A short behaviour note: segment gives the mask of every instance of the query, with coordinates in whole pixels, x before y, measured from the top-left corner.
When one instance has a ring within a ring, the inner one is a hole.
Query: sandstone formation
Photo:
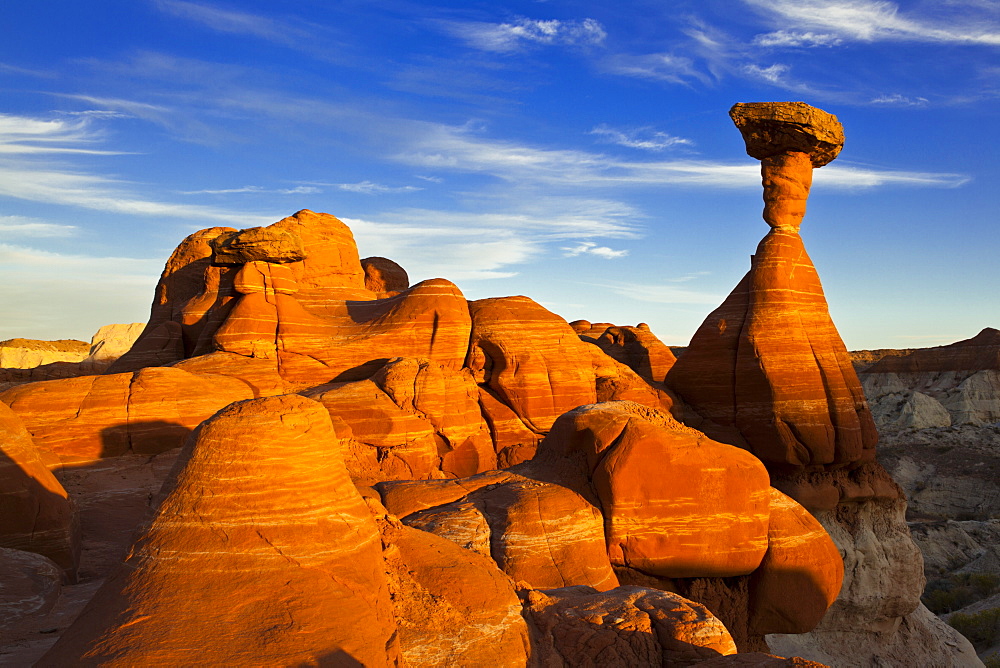
[[[38,665],[130,665],[251,664],[284,665],[316,662],[393,665],[399,654],[377,526],[338,457],[341,446],[327,412],[318,404],[302,397],[285,396],[235,403],[199,427],[164,487],[165,498],[141,527],[130,553],[77,620]]]
[[[600,511],[579,494],[561,485],[541,481],[508,472],[490,472],[453,482],[385,482],[376,486],[386,507],[406,524],[440,535],[461,546],[489,557],[514,580],[523,582],[538,590],[580,585],[603,591],[618,585],[605,548],[604,522]]]
[[[801,103],[736,104],[731,113],[752,155],[761,159],[766,221],[770,228],[741,284],[703,324],[680,360],[645,327],[564,320],[525,296],[468,301],[452,283],[436,278],[410,286],[405,270],[383,257],[360,260],[350,230],[334,217],[305,210],[264,228],[208,228],[185,238],[164,267],[147,323],[135,344],[103,374],[35,382],[0,391],[0,417],[8,415],[25,464],[0,469],[0,486],[13,480],[18,501],[54,467],[72,492],[84,502],[90,583],[111,575],[38,665],[710,665],[816,665],[763,653],[801,654],[838,665],[952,665],[968,659],[970,648],[919,605],[922,565],[905,523],[901,491],[875,459],[876,430],[850,357],[830,319],[822,288],[798,234],[814,169],[835,158],[844,138],[836,118]],[[988,419],[992,377],[940,369],[967,384],[948,412]],[[912,416],[947,399],[930,388],[905,386]],[[143,491],[173,457],[177,461],[156,499]],[[127,553],[109,568],[140,511],[146,511]],[[22,573],[14,578],[23,589],[44,581]],[[50,617],[20,610],[25,620]]]
[[[46,341],[17,338],[0,342],[0,368],[9,369],[28,369],[56,362],[79,362],[87,357],[89,349],[84,342],[75,340],[68,340]]]
[[[8,637],[16,632],[17,627],[26,625],[33,618],[43,615],[54,607],[59,597],[63,575],[63,570],[48,558],[37,553],[0,547],[0,637]]]
[[[181,445],[194,427],[221,408],[232,402],[253,397],[254,393],[246,383],[230,377],[211,375],[198,375],[171,368],[147,368],[136,372],[97,376],[85,376],[20,385],[0,393],[0,400],[18,414],[37,445],[63,462],[79,462],[126,453],[155,454]]]
[[[634,327],[602,326],[595,327],[586,321],[574,321],[571,325],[584,341],[593,343],[609,356],[629,367],[649,383],[661,383],[676,360],[671,350],[652,333],[645,322]]]
[[[769,467],[773,485],[804,505],[827,530],[845,560],[844,583],[838,598],[815,630],[805,635],[768,637],[771,648],[842,665],[864,665],[913,652],[911,644],[917,636],[958,643],[960,637],[929,624],[918,600],[923,581],[920,556],[904,523],[902,492],[874,460],[877,432],[851,359],[830,318],[820,281],[798,234],[811,182],[811,169],[829,163],[839,151],[843,136],[836,118],[798,103],[737,104],[730,113],[745,138],[749,155],[761,159],[765,206],[763,216],[771,228],[752,258],[750,271],[717,310],[709,315],[667,377],[666,384],[705,420],[698,427],[715,439],[750,449]],[[950,665],[949,650],[928,649],[916,663]]]
[[[586,460],[587,474],[600,500],[605,519],[608,550],[612,563],[663,577],[725,577],[749,574],[758,567],[767,549],[767,531],[770,495],[767,471],[759,461],[744,450],[710,440],[701,433],[677,423],[668,414],[626,401],[579,407],[561,417],[541,446],[546,455],[565,458],[580,452]],[[669,476],[649,474],[654,471],[670,471]]]
[[[736,653],[736,647],[726,627],[702,605],[689,601],[673,593],[637,587],[619,587],[603,593],[579,586],[527,593],[529,616],[542,638],[538,659],[541,665],[650,666],[701,665],[701,661]]]
[[[63,487],[42,462],[29,434],[15,413],[0,402],[0,548],[20,550],[36,553],[52,560],[70,580],[75,580],[79,559],[79,530],[72,503]],[[13,563],[24,563],[24,558],[20,558]]]
[[[405,270],[397,263],[387,258],[379,257],[369,257],[360,260],[365,276],[365,287],[380,298],[395,296],[409,287],[409,278]]]
[[[74,340],[52,341],[31,341],[23,339],[14,339],[0,344],[0,390],[23,383],[101,373],[119,357],[127,352],[144,327],[144,323],[106,325],[100,328],[92,337],[90,346],[83,352],[86,346],[83,342]]]

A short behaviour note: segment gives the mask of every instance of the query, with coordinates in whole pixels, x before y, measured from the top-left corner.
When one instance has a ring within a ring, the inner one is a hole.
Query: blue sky
[[[525,293],[567,319],[649,324],[668,345],[685,345],[698,325],[738,282],[767,226],[762,220],[758,162],[748,157],[726,112],[735,101],[802,100],[838,115],[845,127],[846,145],[837,161],[817,171],[802,234],[823,281],[835,320],[849,348],[940,345],[1000,324],[999,204],[1000,1],[752,0],[447,2],[299,0],[295,2],[140,0],[130,2],[49,0],[3,4],[0,70],[0,338],[88,338],[103,323],[145,321],[156,280],[169,253],[184,236],[202,227],[265,225],[303,208],[332,213],[352,226],[361,254],[388,256],[406,267],[413,281],[440,276],[456,282],[469,299]]]

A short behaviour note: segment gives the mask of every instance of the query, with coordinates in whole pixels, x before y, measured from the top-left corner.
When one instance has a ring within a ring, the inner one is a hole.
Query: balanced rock
[[[70,580],[75,580],[80,551],[78,525],[73,506],[64,488],[44,464],[37,451],[28,432],[15,413],[4,404],[0,402],[0,547],[36,553],[53,560]]]
[[[276,263],[299,262],[307,257],[300,238],[292,232],[277,226],[251,228],[233,232],[226,232],[211,240],[210,244],[213,250],[213,261],[218,264],[245,264],[250,262],[261,261]]]
[[[807,254],[797,230],[803,216],[813,163],[822,165],[783,135],[762,131],[752,136],[773,143],[774,155],[765,158],[762,169],[766,203],[764,217],[773,228],[757,248],[748,273],[718,309],[709,315],[695,334],[687,350],[668,373],[666,384],[712,425],[701,427],[716,439],[746,447],[776,470],[783,472],[807,469],[838,468],[872,461],[878,434],[848,353],[832,321],[817,272]],[[747,109],[737,104],[732,115],[741,128],[756,128]]]
[[[143,524],[128,555],[75,622],[38,665],[56,666],[88,664],[116,666],[149,665],[301,665],[323,663],[381,666],[397,664],[400,655],[379,533],[374,520],[343,466],[342,446],[327,412],[317,403],[299,396],[279,396],[234,403],[198,427],[164,486],[164,498]]]

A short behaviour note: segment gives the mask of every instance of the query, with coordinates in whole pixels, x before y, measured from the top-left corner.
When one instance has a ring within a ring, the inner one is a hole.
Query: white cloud
[[[569,247],[562,247],[561,250],[564,251],[564,257],[574,257],[585,254],[594,255],[608,259],[612,259],[624,257],[628,255],[629,251],[625,249],[616,250],[603,246],[599,246],[593,242],[581,242],[575,246]]]
[[[219,189],[208,189],[189,191],[181,191],[181,194],[189,195],[204,194],[226,194],[259,193],[294,194],[313,194],[322,192],[320,189],[313,186],[298,186],[293,188],[281,189],[269,189],[259,186],[244,186],[239,188]]]
[[[904,96],[899,94],[884,94],[876,97],[870,100],[870,104],[878,105],[897,106],[926,106],[929,102],[928,98],[920,97],[913,98]]]
[[[761,67],[755,64],[749,64],[744,67],[744,71],[753,76],[775,85],[785,85],[784,76],[790,69],[787,65],[781,64],[775,64],[768,67]]]
[[[784,27],[790,27],[791,31],[816,31],[843,39],[866,42],[897,40],[992,45],[1000,45],[1000,28],[996,4],[966,3],[955,12],[921,16],[917,11],[903,13],[896,3],[883,0],[743,0],[748,4],[774,16]]]
[[[475,48],[486,51],[499,52],[512,52],[520,50],[529,44],[594,45],[602,43],[606,37],[606,32],[599,22],[588,18],[580,21],[543,20],[520,18],[512,22],[506,23],[467,22],[450,21],[442,23],[446,30]]]
[[[344,191],[365,194],[378,194],[401,193],[420,191],[422,188],[414,186],[410,186],[392,187],[365,180],[357,183],[324,183],[319,185],[332,186]]]
[[[825,47],[841,45],[843,39],[831,33],[800,32],[781,30],[774,32],[758,35],[753,40],[753,45],[764,47]]]
[[[627,147],[655,151],[659,151],[676,146],[685,145],[689,146],[693,144],[691,140],[671,135],[667,133],[646,128],[627,131],[616,129],[603,124],[591,129],[590,134],[602,137],[609,142]]]
[[[613,74],[660,81],[677,84],[688,84],[690,80],[697,80],[703,83],[710,83],[711,79],[704,73],[697,69],[692,59],[685,56],[679,56],[669,53],[654,53],[637,55],[623,54],[615,54],[604,60],[600,65],[603,70]]]
[[[490,140],[477,135],[467,127],[424,124],[422,132],[415,132],[408,150],[395,156],[401,161],[418,166],[488,174],[512,183],[535,186],[539,184],[571,188],[675,186],[693,186],[723,188],[761,187],[759,167],[754,163],[725,163],[692,160],[626,161],[600,154],[576,150],[538,148],[509,142]],[[851,188],[891,185],[910,185],[952,187],[968,182],[968,177],[956,174],[876,170],[857,167],[830,166],[817,171],[816,182],[828,187]]]
[[[255,215],[202,206],[172,203],[143,198],[127,190],[125,184],[106,177],[80,172],[71,172],[22,164],[8,165],[0,162],[0,195],[29,201],[81,207],[87,209],[132,215],[170,217],[195,220],[211,220],[237,224],[244,226],[273,222],[270,216]]]
[[[5,114],[0,114],[0,154],[66,154],[121,155],[121,153],[96,149],[80,148],[80,144],[91,143],[99,140],[103,135],[92,127],[91,118],[85,117],[76,118],[71,121],[64,118],[43,119]]]
[[[5,238],[16,237],[66,237],[73,236],[77,230],[76,226],[50,223],[32,218],[12,215],[0,216],[0,232]]]
[[[309,30],[267,17],[238,11],[222,9],[214,6],[180,0],[156,0],[155,4],[162,10],[177,17],[196,22],[219,32],[248,35],[287,46],[295,47],[300,45],[301,41],[314,39],[315,35]]]

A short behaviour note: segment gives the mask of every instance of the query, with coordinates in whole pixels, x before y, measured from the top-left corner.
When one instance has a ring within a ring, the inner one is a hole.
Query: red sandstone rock
[[[381,257],[369,257],[361,260],[361,264],[365,275],[365,287],[376,294],[380,298],[391,297],[409,288],[409,278],[405,270],[395,262],[389,259]]]
[[[0,547],[41,554],[55,562],[70,580],[75,580],[80,555],[79,532],[73,506],[64,488],[43,463],[29,435],[16,414],[0,402]],[[0,593],[7,597],[7,592],[0,588]]]
[[[323,407],[303,397],[283,396],[234,403],[199,427],[164,487],[165,498],[142,526],[130,552],[74,624],[38,665],[43,666],[79,665],[81,661],[103,665],[300,665],[322,663],[382,666],[398,662],[399,650],[378,530],[368,508],[349,479],[341,457],[342,446]]]
[[[354,439],[363,447],[347,460],[353,478],[362,485],[385,480],[467,476],[496,467],[496,458],[488,429],[479,409],[478,390],[468,371],[447,369],[426,359],[397,358],[390,361],[369,380],[318,388],[307,395],[323,404],[331,414],[340,417],[351,429]]]
[[[720,657],[700,662],[693,665],[699,668],[829,668],[828,665],[798,657],[786,658],[760,652],[749,652]]]
[[[487,539],[489,554],[499,567],[513,579],[539,589],[579,585],[605,590],[619,585],[607,556],[601,512],[579,494],[563,486],[532,479],[509,472],[488,472],[456,481],[388,482],[376,486],[387,509],[410,525],[437,533],[459,545],[482,553]]]
[[[87,376],[22,385],[0,393],[0,400],[17,413],[37,444],[55,454],[63,462],[84,461],[131,452],[142,454],[153,454],[182,445],[187,436],[196,425],[229,403],[253,397],[253,392],[245,382],[223,376],[202,376],[171,368],[147,368],[138,372],[98,376]]]
[[[402,658],[408,666],[526,666],[531,653],[527,626],[521,614],[521,606],[511,579],[503,574],[489,558],[464,550],[447,540],[426,532],[400,525],[398,521],[387,517],[378,521],[381,533],[393,607],[398,624]]]
[[[572,328],[563,320],[526,297],[506,297],[469,302],[473,320],[472,337],[466,365],[471,369],[477,381],[488,389],[491,395],[510,408],[525,427],[536,434],[545,434],[559,415],[578,406],[601,400],[630,400],[657,407],[670,408],[671,400],[667,394],[651,386],[628,367],[580,340]],[[488,416],[498,415],[504,411],[491,411],[488,398],[484,403]],[[525,440],[520,435],[512,435],[505,440],[517,442]],[[509,444],[497,442],[498,452]]]
[[[682,357],[669,371],[666,384],[703,417],[715,424],[699,425],[713,438],[746,447],[779,472],[850,466],[873,460],[877,433],[849,355],[831,319],[818,276],[797,232],[811,181],[811,167],[833,160],[828,147],[838,143],[824,135],[835,121],[799,102],[736,106],[731,114],[745,136],[751,155],[764,157],[762,171],[766,203],[764,217],[773,230],[760,242],[749,272],[718,309],[707,317]],[[753,145],[774,143],[765,150]]]
[[[736,647],[726,627],[703,606],[673,593],[638,587],[623,586],[602,593],[583,587],[526,592],[527,606],[531,619],[539,631],[538,658],[543,665],[604,666],[681,666],[696,665],[702,660],[736,653]]]
[[[0,638],[13,636],[19,627],[23,628],[35,618],[41,617],[55,606],[59,598],[64,571],[47,557],[37,553],[0,547]]]
[[[768,474],[760,462],[744,450],[712,441],[700,432],[681,425],[666,413],[630,402],[612,402],[577,408],[561,417],[538,449],[551,457],[566,457],[576,452],[583,453],[605,517],[608,548],[612,563],[667,577],[724,577],[748,574],[758,567],[766,551],[769,496]]]
[[[507,297],[474,301],[469,304],[473,322],[469,356],[466,364],[473,372],[477,381],[486,385],[498,398],[512,409],[529,429],[537,433],[546,432],[559,415],[580,405],[592,403],[597,399],[590,350],[564,321],[526,297]]]
[[[869,367],[865,369],[865,373],[918,373],[960,371],[1000,370],[1000,329],[986,328],[974,337],[944,346],[911,350],[902,355],[885,356]]]
[[[592,340],[604,353],[616,360],[627,365],[648,383],[661,383],[676,360],[671,350],[656,337],[645,323],[641,323],[635,327],[609,327]],[[590,338],[586,333],[580,335]]]
[[[750,617],[752,629],[761,635],[775,633],[804,633],[812,630],[820,621],[840,592],[844,568],[838,549],[821,524],[804,508],[789,497],[772,488],[768,529],[768,549],[760,566],[750,578]]]

